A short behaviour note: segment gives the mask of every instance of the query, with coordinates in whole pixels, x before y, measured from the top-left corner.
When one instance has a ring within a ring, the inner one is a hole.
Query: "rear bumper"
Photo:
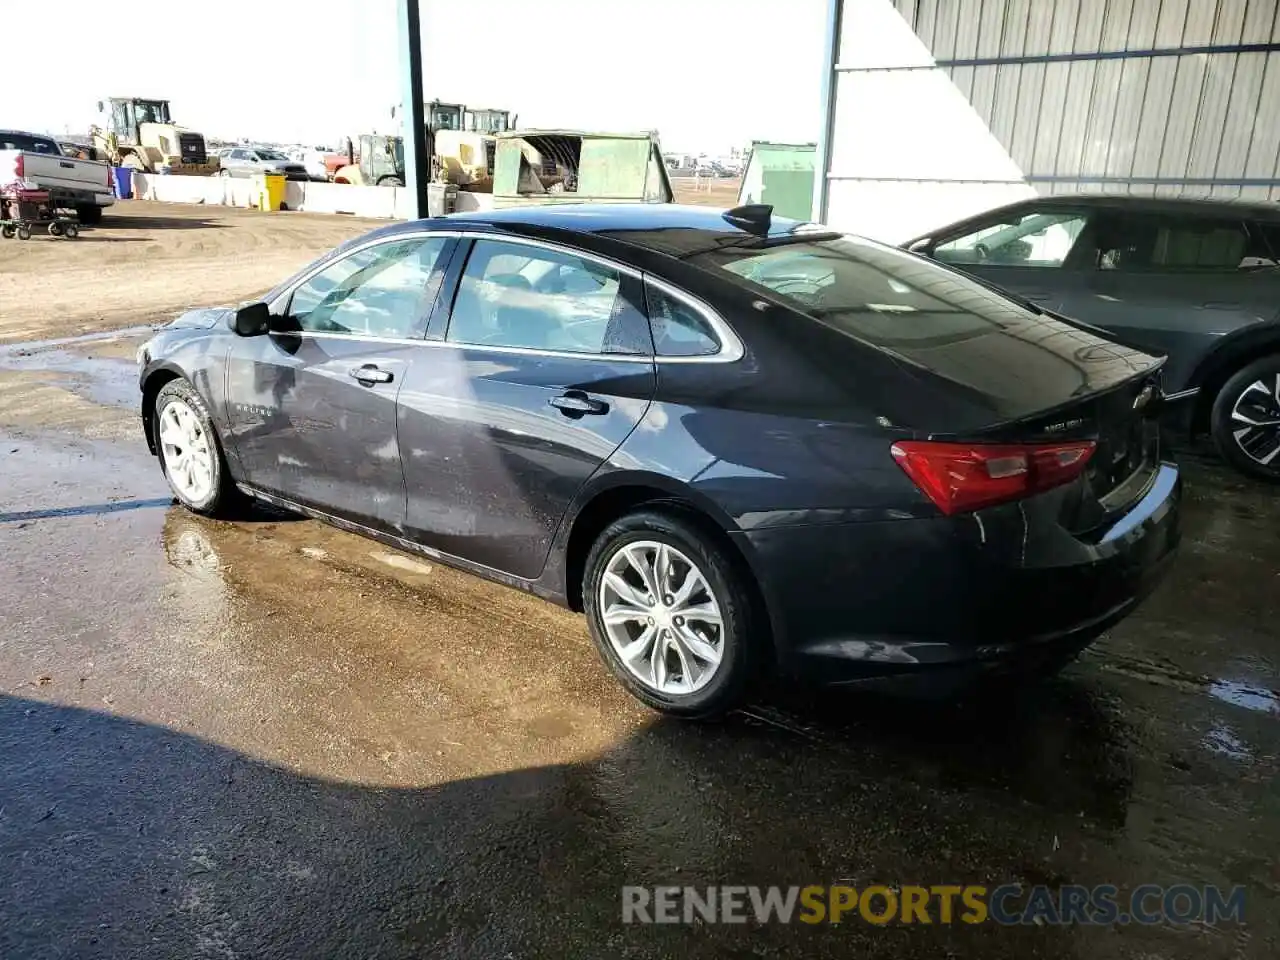
[[[53,204],[58,207],[71,208],[78,206],[94,206],[107,207],[113,205],[116,199],[109,193],[101,193],[88,189],[79,189],[60,187],[48,188]]]
[[[1085,542],[1054,523],[1060,504],[1053,494],[972,515],[932,519],[785,527],[742,534],[745,549],[763,585],[783,668],[804,678],[830,684],[857,684],[906,692],[945,692],[985,674],[1073,654],[1132,612],[1161,580],[1180,540],[1181,476],[1173,464],[1162,464],[1142,498],[1095,539]]]

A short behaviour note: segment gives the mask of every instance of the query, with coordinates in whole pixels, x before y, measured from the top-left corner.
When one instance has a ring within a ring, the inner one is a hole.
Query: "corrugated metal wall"
[[[1266,46],[1280,43],[1277,0],[932,0],[896,0],[897,8],[1032,183],[1044,183],[1049,190],[1108,189],[1139,193],[1197,192],[1280,200],[1280,66]]]
[[[914,196],[948,211],[980,207],[983,197],[1016,193],[1015,183],[1046,193],[1102,190],[1141,194],[1194,194],[1280,200],[1280,0],[843,0],[834,87],[829,159],[831,211],[853,211],[852,199],[868,197],[871,180],[903,199]],[[901,124],[886,123],[887,103],[909,111],[934,131],[971,121],[950,119],[957,107],[942,103],[948,97],[966,101],[991,138],[988,144],[966,127],[964,137],[903,133]],[[942,155],[946,162],[919,159],[925,153]],[[993,157],[997,143],[1008,160]],[[905,136],[909,149],[893,146]]]

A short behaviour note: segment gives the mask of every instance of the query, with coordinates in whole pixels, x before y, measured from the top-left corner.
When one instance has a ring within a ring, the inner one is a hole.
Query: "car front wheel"
[[[722,545],[682,518],[648,509],[622,517],[608,526],[598,537],[587,560],[583,589],[584,605],[592,638],[602,657],[626,689],[651,708],[673,715],[694,718],[718,715],[738,704],[746,694],[757,665],[757,651],[751,634],[753,605],[747,582]]]
[[[1217,396],[1211,414],[1212,432],[1217,445],[1224,458],[1241,471],[1254,477],[1274,483],[1280,483],[1280,353],[1259,360],[1244,368],[1229,379]]]
[[[212,516],[226,507],[235,499],[236,489],[227,469],[216,433],[204,403],[194,388],[186,380],[176,379],[165,384],[158,393],[154,412],[153,429],[158,455],[166,478],[175,497],[191,511]]]

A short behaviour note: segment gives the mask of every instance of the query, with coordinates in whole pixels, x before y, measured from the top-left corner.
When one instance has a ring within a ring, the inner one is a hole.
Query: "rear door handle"
[[[568,391],[564,394],[550,399],[549,404],[557,408],[564,414],[571,417],[580,417],[588,414],[595,415],[607,414],[609,407],[606,402],[588,396],[584,391]]]
[[[380,383],[388,383],[393,381],[394,375],[389,371],[380,370],[376,365],[368,364],[350,370],[348,374],[362,384],[369,385]]]

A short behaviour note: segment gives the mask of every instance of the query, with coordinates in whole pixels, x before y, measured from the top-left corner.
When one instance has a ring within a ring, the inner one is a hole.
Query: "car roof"
[[[603,237],[662,254],[677,256],[713,245],[749,239],[753,234],[726,219],[727,211],[714,207],[659,203],[633,203],[619,204],[576,203],[572,204],[546,204],[452,214],[447,219],[452,222],[466,222],[509,230],[523,228],[538,232],[572,233]],[[769,221],[767,236],[773,240],[815,228],[802,221],[774,216]]]
[[[1019,208],[1029,204],[1038,206],[1075,208],[1082,206],[1139,212],[1177,214],[1192,216],[1211,215],[1249,216],[1261,219],[1280,219],[1280,204],[1236,198],[1210,197],[1146,197],[1129,195],[1080,193],[1076,194],[1062,194],[1032,198],[997,209]]]

